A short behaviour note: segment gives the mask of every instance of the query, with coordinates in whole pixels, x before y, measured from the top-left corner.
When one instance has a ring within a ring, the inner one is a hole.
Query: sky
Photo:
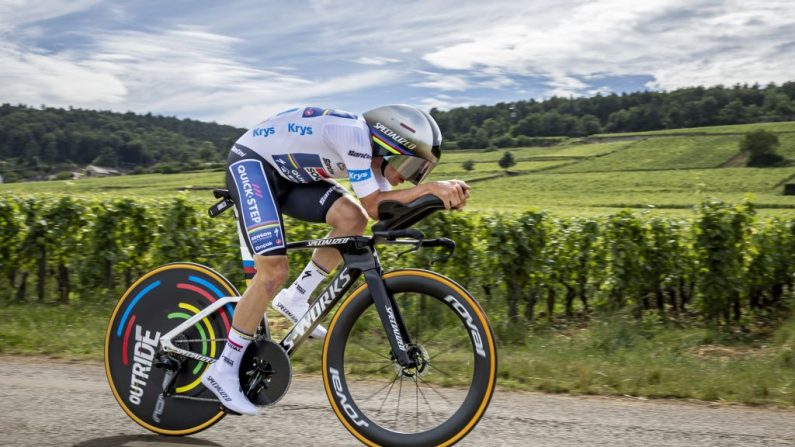
[[[670,90],[683,87],[795,81],[795,2],[788,0],[603,0],[513,1],[425,0],[202,1],[0,0],[0,103],[55,106],[156,114],[203,120],[249,128],[273,114],[302,104],[332,107],[360,113],[383,104],[405,103],[431,109],[554,97],[576,97],[646,90]]]

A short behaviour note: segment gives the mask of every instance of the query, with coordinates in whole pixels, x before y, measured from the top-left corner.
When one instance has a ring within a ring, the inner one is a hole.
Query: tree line
[[[628,132],[761,122],[795,120],[795,80],[781,85],[772,84],[762,87],[757,84],[747,85],[684,88],[666,92],[649,91],[606,95],[598,94],[592,97],[570,98],[555,97],[541,101],[531,100],[501,103],[491,106],[473,106],[442,111],[432,108],[431,113],[437,121],[444,136],[443,146],[448,149],[467,148],[512,147],[543,145],[547,137],[560,136],[578,137],[603,132]]]
[[[149,114],[121,113],[70,108],[66,109],[43,107],[39,109],[20,105],[2,104],[0,108],[0,174],[8,181],[42,178],[49,174],[89,164],[139,170],[156,166],[177,171],[199,167],[207,163],[220,163],[224,161],[229,148],[244,130],[230,126]]]
[[[448,111],[431,110],[444,135],[443,144],[446,150],[500,147],[545,146],[556,144],[564,137],[579,137],[601,132],[625,132],[772,121],[795,120],[795,81],[781,84],[682,88],[668,92],[649,91],[578,98],[555,97],[541,101],[529,100],[452,109]],[[135,172],[179,172],[223,163],[229,147],[245,130],[231,126],[148,114],[127,113],[3,104],[0,108],[0,173],[6,182],[30,179],[44,179],[49,175],[89,164],[121,168]]]

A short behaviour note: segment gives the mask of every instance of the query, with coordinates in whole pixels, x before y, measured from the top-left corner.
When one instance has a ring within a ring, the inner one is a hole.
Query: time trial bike
[[[429,270],[405,269],[383,272],[376,248],[380,245],[406,245],[410,251],[436,246],[446,250],[445,258],[451,255],[456,244],[448,238],[429,239],[411,226],[444,207],[439,199],[428,194],[406,205],[388,201],[379,205],[380,221],[373,225],[372,236],[337,237],[288,243],[287,249],[332,247],[340,251],[344,264],[302,317],[277,342],[272,335],[265,315],[253,342],[244,354],[240,370],[241,385],[248,398],[258,406],[274,405],[288,390],[292,377],[291,357],[325,317],[332,315],[322,349],[322,375],[325,391],[334,413],[351,434],[366,445],[401,446],[451,445],[462,439],[481,420],[494,392],[497,375],[497,355],[494,334],[484,311],[473,297],[455,281]],[[184,262],[160,266],[134,282],[120,299],[111,316],[105,337],[105,369],[112,393],[124,412],[142,427],[163,435],[189,435],[210,427],[230,413],[199,381],[206,368],[221,355],[240,294],[220,273],[202,265]],[[208,211],[213,218],[234,205],[226,189],[214,191],[221,200]]]

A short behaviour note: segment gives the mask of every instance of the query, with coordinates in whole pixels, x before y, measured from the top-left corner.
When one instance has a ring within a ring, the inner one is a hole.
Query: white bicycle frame
[[[224,306],[231,303],[237,303],[241,298],[240,296],[222,297],[211,304],[189,319],[184,321],[173,329],[160,337],[160,344],[163,350],[168,353],[174,353],[207,363],[213,363],[217,360],[191,351],[176,347],[173,343],[173,338],[181,334],[191,327],[197,324],[202,320]],[[270,340],[270,335],[267,322],[267,317],[263,316],[265,323],[265,335]],[[213,341],[221,340],[220,338]]]

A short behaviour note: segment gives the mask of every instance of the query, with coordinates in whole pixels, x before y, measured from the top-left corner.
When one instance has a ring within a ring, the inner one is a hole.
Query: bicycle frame
[[[416,366],[408,351],[411,344],[411,340],[393,296],[386,288],[381,277],[383,272],[378,257],[373,236],[351,236],[350,237],[328,238],[295,242],[287,244],[287,249],[330,247],[339,249],[344,261],[344,266],[327,287],[312,304],[304,315],[290,329],[279,343],[289,356],[293,354],[318,324],[342,299],[357,280],[363,275],[367,284],[371,291],[375,305],[392,348],[393,355],[400,365],[406,367]],[[223,297],[160,337],[160,344],[165,352],[177,354],[208,363],[214,363],[216,359],[176,347],[173,343],[173,339],[226,304],[239,302],[240,297]],[[389,243],[422,244],[422,241],[393,241]],[[271,337],[266,322],[265,329],[267,338]]]

